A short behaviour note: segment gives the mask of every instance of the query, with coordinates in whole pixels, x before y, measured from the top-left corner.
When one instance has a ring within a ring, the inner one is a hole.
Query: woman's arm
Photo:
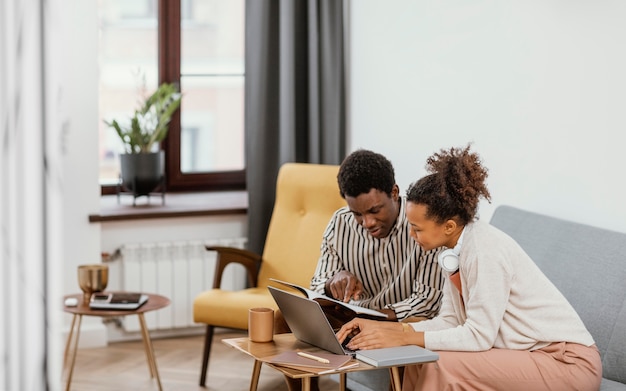
[[[353,336],[348,343],[347,347],[354,350],[361,349],[374,349],[388,347],[407,345],[416,345],[424,347],[424,332],[415,332],[409,324],[400,322],[386,322],[355,318],[341,327],[337,334],[338,339],[342,344],[349,336]]]

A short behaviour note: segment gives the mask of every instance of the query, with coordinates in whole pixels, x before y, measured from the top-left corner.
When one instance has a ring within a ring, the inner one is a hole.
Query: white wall
[[[64,167],[65,217],[65,239],[66,271],[74,273],[67,281],[67,293],[75,292],[76,284],[76,266],[80,264],[100,262],[100,231],[98,226],[88,222],[88,215],[100,212],[100,188],[98,180],[99,167],[98,154],[98,78],[97,23],[96,3],[74,0],[66,7],[67,17],[66,32],[67,46],[64,54],[66,59],[63,63],[65,72],[64,79],[66,88],[63,92],[69,119],[65,127],[65,163]]]
[[[64,239],[63,290],[62,295],[80,292],[77,280],[77,265],[100,262],[100,226],[88,223],[88,215],[98,213],[100,206],[100,189],[98,179],[99,166],[98,155],[98,83],[97,2],[72,0],[65,4],[64,11],[65,45],[61,60],[65,88],[60,98],[65,102],[68,120],[64,125],[64,183]],[[87,317],[82,321],[80,342],[82,346],[100,346],[106,343],[106,330],[99,318]],[[68,331],[71,320],[71,315],[65,315],[65,326]]]
[[[398,182],[404,192],[410,183],[425,174],[424,165],[427,157],[441,148],[464,145],[471,141],[491,172],[488,181],[493,204],[482,203],[481,215],[488,219],[497,205],[506,204],[626,233],[626,212],[624,190],[623,134],[626,127],[626,22],[626,3],[619,1],[529,1],[515,0],[470,2],[397,0],[383,3],[373,0],[351,1],[351,81],[350,96],[351,150],[361,147],[373,149],[388,156],[396,167]]]
[[[132,243],[149,243],[186,240],[199,240],[227,238],[239,238],[247,236],[247,215],[219,215],[217,216],[208,216],[181,218],[153,219],[105,222],[101,224],[102,234],[101,248],[103,252],[112,253],[122,245]]]

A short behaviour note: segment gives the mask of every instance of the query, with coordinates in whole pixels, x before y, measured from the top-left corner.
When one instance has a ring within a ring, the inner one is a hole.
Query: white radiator
[[[193,300],[197,294],[212,287],[217,253],[206,251],[205,245],[245,248],[247,238],[232,238],[230,239],[220,239],[146,243],[128,244],[121,246],[119,254],[121,258],[119,273],[120,290],[155,293],[169,298],[172,304],[160,310],[145,313],[146,324],[150,330],[161,330],[197,327],[193,320]],[[246,282],[245,269],[240,265],[232,265],[226,267],[222,281],[222,288],[230,290],[244,289]],[[136,315],[121,318],[123,330],[130,332],[140,331],[139,323]]]

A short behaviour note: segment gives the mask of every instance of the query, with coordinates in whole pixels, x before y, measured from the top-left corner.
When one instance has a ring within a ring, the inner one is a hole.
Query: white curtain
[[[0,365],[0,390],[31,390],[35,391],[60,389],[62,356],[61,324],[62,318],[60,287],[62,243],[61,179],[62,137],[62,104],[59,71],[61,40],[59,13],[63,11],[61,0],[1,0],[0,5],[0,232],[0,350],[3,359]]]

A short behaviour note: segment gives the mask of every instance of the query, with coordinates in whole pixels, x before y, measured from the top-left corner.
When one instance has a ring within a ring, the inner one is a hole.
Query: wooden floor
[[[207,378],[207,384],[205,388],[198,386],[203,344],[203,337],[199,336],[153,340],[158,370],[164,391],[245,391],[249,390],[253,361],[250,357],[222,343],[221,339],[247,336],[243,331],[220,330],[215,333]],[[113,343],[101,348],[80,349],[77,354],[71,387],[72,391],[117,391],[121,390],[144,391],[158,390],[157,381],[151,378],[142,341]],[[258,391],[287,391],[287,386],[282,375],[269,367],[263,366],[261,372]],[[320,390],[339,390],[339,385],[328,376],[322,376],[320,380]],[[65,388],[68,370],[63,373],[63,390]]]

